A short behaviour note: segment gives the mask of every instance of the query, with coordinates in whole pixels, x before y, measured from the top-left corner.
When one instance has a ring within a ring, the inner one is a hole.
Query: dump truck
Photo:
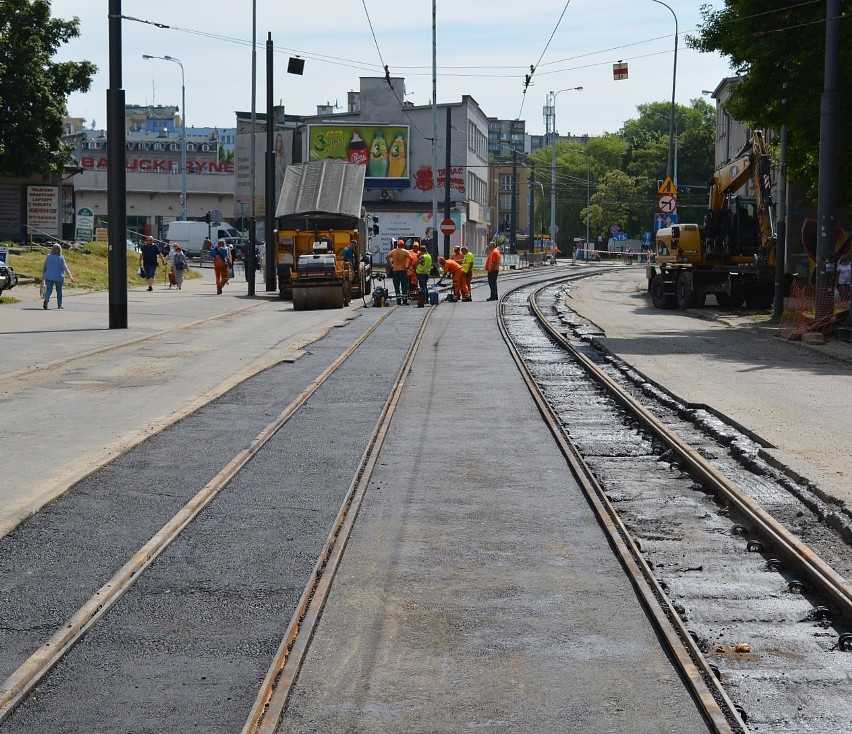
[[[351,299],[368,296],[371,288],[371,265],[367,247],[367,226],[362,201],[366,166],[329,159],[288,166],[275,212],[277,227],[275,237],[279,298],[292,299],[294,310],[308,310],[326,308],[340,308],[349,304]]]
[[[710,180],[708,208],[703,225],[685,223],[659,229],[655,237],[654,261],[646,267],[648,292],[655,307],[663,309],[684,309],[704,305],[706,296],[712,293],[722,307],[738,307],[744,302],[750,308],[768,308],[773,300],[776,238],[770,188],[770,164],[762,132],[755,131],[733,160],[718,169]],[[739,196],[736,192],[749,181],[753,183],[754,196]]]

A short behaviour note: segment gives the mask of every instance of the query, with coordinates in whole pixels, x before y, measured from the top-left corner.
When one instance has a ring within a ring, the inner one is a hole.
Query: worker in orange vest
[[[416,268],[419,257],[419,242],[413,241],[409,246],[408,253],[409,257],[409,261],[407,269],[409,277],[409,292],[412,293],[417,290],[418,284],[416,273]]]
[[[499,273],[502,256],[499,249],[493,240],[488,244],[489,250],[485,263],[485,268],[490,289],[490,297],[485,300],[494,301],[498,300],[497,285],[497,278]]]
[[[453,298],[446,300],[456,301],[460,300],[465,301],[471,301],[470,291],[468,289],[463,267],[460,263],[452,259],[447,260],[442,257],[438,257],[438,266],[444,271],[444,275],[448,275],[452,278],[453,284]]]

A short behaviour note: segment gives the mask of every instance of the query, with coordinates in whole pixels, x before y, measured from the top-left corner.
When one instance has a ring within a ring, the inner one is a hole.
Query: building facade
[[[443,237],[437,242],[432,239],[445,217],[446,198],[449,197],[449,219],[453,220],[455,232],[450,236],[450,245],[463,244],[476,254],[486,254],[491,218],[488,204],[488,119],[473,98],[465,95],[460,102],[437,104],[438,135],[433,151],[433,113],[431,105],[418,106],[405,102],[405,83],[403,78],[363,77],[358,93],[350,92],[346,112],[331,114],[324,108],[322,114],[305,118],[302,136],[296,143],[302,161],[324,158],[339,158],[364,162],[368,168],[364,194],[364,205],[370,222],[379,228],[379,236],[373,240],[381,260],[397,238],[426,240],[442,255],[445,245]],[[437,204],[437,222],[433,210],[435,200]]]

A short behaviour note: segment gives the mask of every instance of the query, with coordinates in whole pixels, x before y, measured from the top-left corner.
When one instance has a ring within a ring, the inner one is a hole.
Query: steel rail
[[[628,394],[584,355],[577,350],[548,321],[534,301],[531,307],[548,333],[571,353],[590,375],[600,382],[623,407],[634,415],[647,430],[671,448],[682,461],[694,478],[720,494],[740,511],[792,567],[804,575],[814,588],[835,606],[842,617],[852,621],[852,586],[811,548],[794,535],[781,523],[751,498],[747,496],[733,483],[679,437],[668,429],[650,412]]]
[[[335,373],[378,327],[394,309],[388,309],[320,374],[271,422],[252,440],[248,447],[239,452],[143,546],[71,617],[0,685],[0,725],[4,722],[31,691],[64,656],[75,646],[133,585],[146,569],[261,449],[291,418],[330,376]]]
[[[611,546],[625,569],[639,598],[681,672],[696,703],[700,708],[714,734],[730,734],[749,732],[729,697],[716,678],[707,661],[692,638],[621,519],[579,451],[562,429],[560,420],[542,393],[513,341],[503,318],[503,296],[498,304],[498,324],[503,337],[530,393],[568,464],[570,469],[607,535]],[[545,326],[546,321],[535,303],[535,296],[551,284],[537,289],[529,298],[530,311]],[[562,344],[565,340],[547,324],[545,329]],[[512,293],[523,289],[519,286]]]
[[[391,390],[363,455],[356,475],[346,495],[328,538],[321,552],[280,645],[265,677],[241,734],[275,734],[312,639],[355,522],[401,395],[406,376],[410,370],[432,312],[431,309],[422,320]]]

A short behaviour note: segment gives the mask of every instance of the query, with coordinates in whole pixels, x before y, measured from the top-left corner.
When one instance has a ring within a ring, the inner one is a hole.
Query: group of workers
[[[413,240],[407,249],[404,239],[399,239],[387,257],[388,266],[393,283],[397,305],[407,305],[410,293],[416,288],[425,297],[433,263],[426,245]],[[465,245],[456,245],[450,258],[439,257],[437,261],[442,277],[448,277],[452,280],[453,292],[446,300],[453,302],[460,301],[472,302],[471,287],[474,265],[474,256]],[[497,300],[496,278],[500,268],[501,253],[492,241],[489,245],[489,253],[485,263],[491,295],[487,300]]]
[[[427,289],[428,278],[432,268],[432,259],[425,244],[413,241],[407,250],[404,239],[399,239],[395,248],[388,253],[386,260],[392,279],[397,305],[407,305],[410,293],[417,288],[425,296]]]

